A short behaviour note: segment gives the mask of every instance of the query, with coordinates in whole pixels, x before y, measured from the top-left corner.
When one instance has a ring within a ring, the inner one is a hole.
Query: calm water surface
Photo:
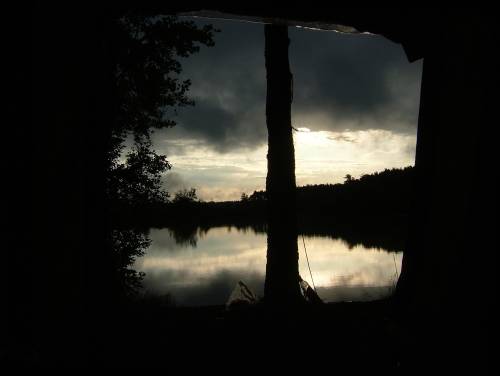
[[[195,236],[180,239],[171,229],[151,229],[149,235],[152,241],[151,245],[144,256],[136,260],[134,269],[145,272],[144,292],[163,295],[170,294],[178,306],[225,304],[238,280],[242,280],[259,296],[263,296],[266,260],[266,233],[255,233],[252,229],[243,230],[227,227],[219,227],[204,231],[198,231]],[[319,295],[325,301],[360,301],[380,298],[391,293],[400,271],[402,252],[389,252],[383,249],[356,246],[351,248],[342,240],[325,237],[305,237],[304,238],[314,281]],[[299,253],[299,266],[301,276],[312,285],[301,235],[298,239]]]

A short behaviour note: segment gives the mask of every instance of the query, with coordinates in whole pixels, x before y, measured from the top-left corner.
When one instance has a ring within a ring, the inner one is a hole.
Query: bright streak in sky
[[[347,173],[355,177],[387,168],[403,167],[414,164],[415,136],[395,133],[390,131],[378,129],[355,131],[334,132],[328,131],[313,131],[305,127],[300,127],[294,134],[297,185],[329,183],[341,183]],[[182,150],[180,154],[171,153],[167,155],[174,168],[165,175],[165,182],[168,190],[172,193],[182,188],[196,187],[199,198],[208,201],[238,200],[243,192],[250,194],[255,190],[265,189],[265,179],[267,172],[267,145],[263,144],[256,148],[247,150],[241,149],[232,152],[220,153],[195,141],[177,140],[168,140],[169,150]]]
[[[296,176],[298,185],[343,182],[346,173],[356,177],[389,168],[402,167],[414,164],[418,110],[422,64],[418,62],[409,63],[401,46],[380,36],[372,35],[354,35],[289,28],[291,42],[289,50],[290,69],[294,76],[294,94],[291,113],[295,144]],[[192,81],[189,94],[196,102],[195,106],[180,110],[176,128],[156,132],[153,142],[157,151],[165,155],[174,168],[165,174],[165,187],[172,194],[183,188],[196,188],[199,198],[208,201],[238,200],[242,194],[264,189],[267,171],[266,100],[265,40],[262,25],[220,20],[198,20],[198,25],[212,23],[222,31],[215,36],[215,47],[201,49],[199,53],[182,60],[183,77]]]

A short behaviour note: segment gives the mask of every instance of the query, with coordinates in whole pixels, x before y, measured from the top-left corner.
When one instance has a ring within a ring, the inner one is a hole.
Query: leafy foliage
[[[107,194],[113,208],[125,205],[136,207],[145,207],[149,205],[167,203],[169,195],[161,187],[161,175],[171,167],[165,155],[159,155],[152,148],[151,135],[154,130],[173,126],[177,123],[172,118],[180,107],[191,106],[195,104],[187,95],[191,83],[189,79],[180,79],[182,68],[179,58],[186,58],[199,51],[201,45],[214,46],[213,34],[216,30],[210,24],[200,28],[190,21],[182,21],[174,16],[161,15],[153,16],[141,14],[122,14],[114,18],[111,30],[110,54],[112,61],[115,103],[113,103],[115,115],[111,128],[108,151]],[[132,293],[138,289],[144,275],[129,268],[137,257],[141,256],[149,245],[149,240],[145,234],[134,230],[123,230],[113,230],[111,236],[116,264],[117,279],[120,290],[126,295]],[[125,141],[130,135],[133,139],[133,145],[124,160],[120,160],[125,147]]]
[[[115,121],[112,125],[108,159],[110,180],[108,185],[110,198],[142,202],[154,200],[164,200],[168,197],[166,193],[161,191],[160,176],[171,167],[164,156],[158,155],[152,150],[151,135],[154,130],[173,126],[177,123],[172,119],[179,107],[194,105],[194,101],[188,98],[187,93],[191,83],[189,79],[181,80],[180,75],[182,68],[179,58],[185,58],[199,51],[201,45],[214,46],[213,35],[216,30],[210,24],[199,28],[191,21],[181,21],[173,16],[149,16],[128,14],[116,18],[113,29],[111,52],[115,87]],[[124,148],[124,142],[128,135],[134,136],[134,150],[126,156],[126,162],[119,162],[119,158]]]
[[[114,253],[113,253],[116,275],[115,273],[117,288],[124,296],[135,293],[141,286],[141,282],[144,276],[144,272],[138,272],[129,267],[134,263],[135,259],[143,255],[145,250],[149,247],[151,241],[146,234],[138,230],[113,230],[111,234],[111,239],[114,245]]]
[[[123,204],[133,204],[136,206],[144,206],[148,204],[160,203],[164,202],[169,198],[168,193],[161,189],[161,173],[171,168],[171,167],[165,156],[156,154],[151,148],[149,142],[145,143],[143,142],[136,144],[126,157],[126,163],[116,163],[111,170],[109,176],[109,189],[114,193],[110,196]]]
[[[196,189],[194,188],[188,189],[190,190],[185,189],[181,190],[176,193],[174,198],[173,201],[174,204],[186,204],[196,202],[198,199],[196,193]]]
[[[135,137],[148,136],[152,129],[175,126],[175,122],[168,116],[172,110],[176,114],[176,108],[195,104],[186,96],[191,83],[189,79],[183,80],[179,78],[182,68],[179,57],[185,58],[199,51],[201,45],[214,46],[213,35],[214,29],[210,24],[199,28],[191,21],[181,21],[173,16],[158,16],[152,17],[128,14],[116,19],[113,38],[112,55],[115,62],[114,73],[116,85],[117,113],[115,132],[120,136],[131,131]]]

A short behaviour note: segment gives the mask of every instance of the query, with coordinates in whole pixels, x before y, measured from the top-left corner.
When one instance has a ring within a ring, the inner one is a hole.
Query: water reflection
[[[146,273],[143,283],[145,292],[162,295],[170,293],[178,305],[208,305],[225,303],[237,282],[242,279],[259,297],[263,295],[266,259],[266,233],[256,232],[249,228],[243,229],[227,227],[217,228],[191,230],[190,237],[169,229],[151,229],[149,235],[152,243],[144,256],[136,260],[134,269]],[[320,296],[324,301],[355,301],[376,299],[388,295],[394,286],[401,263],[402,253],[388,252],[379,248],[367,248],[361,245],[353,246],[342,240],[332,237],[304,236],[314,281]],[[299,236],[300,275],[311,284],[303,247],[302,238]]]

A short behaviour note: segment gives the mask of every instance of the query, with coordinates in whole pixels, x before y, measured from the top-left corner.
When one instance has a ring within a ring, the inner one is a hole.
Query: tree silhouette
[[[289,40],[286,26],[274,25],[265,25],[265,60],[267,75],[266,119],[268,132],[268,170],[266,182],[266,188],[268,212],[267,260],[265,286],[265,298],[267,302],[283,305],[296,304],[301,298],[299,283],[296,208],[295,198],[296,190],[294,150],[291,121],[292,77],[289,66],[288,51]]]
[[[151,242],[145,233],[138,230],[114,230],[111,235],[114,245],[114,249],[113,258],[116,271],[115,279],[116,289],[120,292],[120,296],[127,296],[136,292],[141,286],[141,281],[144,276],[144,272],[137,272],[129,267],[134,262],[137,257],[142,256]]]
[[[172,118],[180,107],[190,106],[195,104],[187,95],[191,83],[189,79],[182,80],[178,77],[183,69],[178,59],[187,57],[199,51],[201,45],[214,46],[213,34],[216,30],[210,24],[199,28],[191,21],[181,21],[175,16],[129,13],[117,15],[112,21],[111,54],[114,89],[114,121],[110,126],[110,133],[107,160],[107,196],[113,206],[131,206],[135,208],[166,202],[169,194],[161,187],[161,174],[171,167],[165,156],[157,154],[152,148],[151,135],[154,129],[173,127],[176,123]],[[138,289],[142,275],[128,268],[143,251],[148,243],[148,239],[144,234],[122,229],[112,231],[110,238],[118,281],[122,279],[119,290],[126,293]],[[124,162],[120,160],[126,137],[133,137],[134,144]]]
[[[199,51],[201,45],[214,46],[213,35],[216,30],[209,24],[199,28],[191,21],[179,21],[177,17],[164,15],[154,16],[133,13],[117,16],[113,25],[113,34],[111,52],[113,63],[115,110],[115,120],[113,124],[109,147],[108,162],[111,180],[118,175],[123,179],[123,170],[127,170],[129,180],[121,180],[123,185],[133,179],[137,185],[140,181],[149,182],[149,189],[154,190],[157,197],[159,185],[156,181],[160,174],[171,167],[163,156],[159,156],[152,150],[150,137],[154,129],[173,127],[177,123],[171,117],[177,114],[177,108],[194,105],[194,101],[188,98],[187,93],[191,83],[189,79],[181,80],[179,76],[183,69],[177,58],[185,58]],[[124,141],[128,135],[133,136],[136,150],[129,157],[124,165],[117,162],[124,147]],[[120,188],[115,184],[121,184],[119,180],[107,184],[113,188],[109,193],[117,195]]]
[[[195,188],[190,188],[192,189],[183,189],[177,192],[176,193],[174,198],[172,202],[175,204],[188,204],[196,202],[198,199]]]
[[[135,144],[131,151],[126,156],[126,160],[123,164],[114,160],[108,179],[108,194],[111,199],[114,200],[116,205],[131,205],[142,207],[148,204],[164,203],[168,197],[168,193],[162,189],[161,182],[161,173],[171,167],[165,156],[157,154],[152,150],[150,140]]]

